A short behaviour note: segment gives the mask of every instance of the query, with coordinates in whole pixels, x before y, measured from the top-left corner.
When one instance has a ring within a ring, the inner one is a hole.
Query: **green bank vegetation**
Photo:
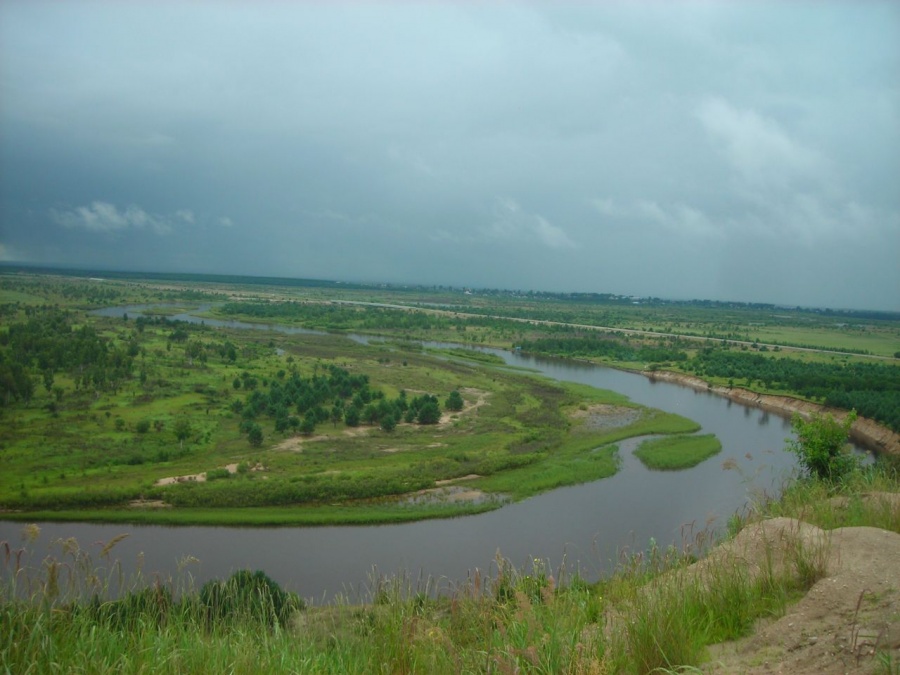
[[[721,451],[721,442],[712,434],[687,436],[681,435],[644,441],[634,453],[637,458],[648,468],[656,470],[678,470],[693,467],[713,456]]]
[[[522,672],[527,673],[616,673],[695,672],[709,659],[709,646],[749,634],[759,620],[779,617],[826,573],[829,539],[806,539],[798,532],[783,532],[762,545],[752,566],[738,549],[735,555],[723,555],[707,532],[681,549],[660,549],[652,541],[645,551],[623,554],[613,574],[591,584],[565,567],[553,571],[541,559],[520,570],[499,557],[490,573],[473,572],[465,583],[439,595],[431,582],[373,576],[364,603],[343,600],[317,607],[285,592],[262,572],[240,571],[230,578],[193,588],[189,577],[123,580],[113,557],[117,539],[110,540],[95,559],[74,540],[59,541],[59,553],[30,566],[29,550],[41,535],[38,525],[24,526],[22,543],[2,542],[4,583],[0,590],[0,661],[11,672],[68,670],[87,663],[95,673],[191,672],[428,673]],[[854,525],[877,527],[900,533],[900,512],[893,501],[868,499],[875,492],[900,492],[897,470],[884,463],[851,471],[838,480],[806,476],[789,485],[780,500],[759,502],[751,515],[731,519],[731,536],[774,515],[796,516],[825,529]],[[860,658],[877,673],[897,670],[887,644]]]

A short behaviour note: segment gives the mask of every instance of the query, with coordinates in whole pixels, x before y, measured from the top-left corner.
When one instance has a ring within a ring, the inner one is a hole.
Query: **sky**
[[[242,274],[320,279],[744,301],[839,308],[900,310],[900,3],[887,1],[567,2],[329,2],[0,0],[0,261],[123,270]]]

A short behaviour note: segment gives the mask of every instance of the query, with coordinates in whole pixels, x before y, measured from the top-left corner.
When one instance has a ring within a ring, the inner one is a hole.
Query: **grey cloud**
[[[115,205],[101,201],[94,201],[88,206],[81,206],[68,210],[51,209],[51,215],[54,221],[67,228],[78,228],[93,232],[104,233],[112,233],[130,229],[147,229],[159,235],[166,235],[172,233],[177,223],[194,223],[194,215],[192,211],[183,209],[169,216],[150,214],[139,206],[131,205],[120,211]]]
[[[724,234],[722,227],[701,210],[681,203],[660,204],[651,199],[640,199],[632,203],[622,204],[610,197],[589,200],[594,209],[603,216],[617,220],[637,221],[655,228],[660,228],[673,234],[691,239],[721,238]]]
[[[535,213],[530,213],[522,209],[516,200],[508,198],[498,198],[495,203],[494,214],[494,220],[486,231],[486,235],[492,239],[533,242],[540,245],[554,249],[568,249],[575,248],[576,244],[566,233],[562,228],[549,222],[545,217]]]
[[[900,4],[888,2],[763,3],[747,0],[724,3],[224,3],[0,2],[0,256],[13,260],[371,280],[581,290],[821,304],[840,302],[899,309],[900,269],[897,265],[900,157],[900,107],[896,77],[900,56]],[[866,261],[866,278],[816,262],[846,260]],[[773,274],[805,282],[773,283]]]
[[[825,169],[823,158],[790,137],[775,121],[765,118],[753,110],[739,109],[720,98],[709,98],[700,105],[697,114],[702,123],[721,145],[729,162],[742,178],[754,185],[766,187],[773,184],[781,188],[795,178],[820,177]]]

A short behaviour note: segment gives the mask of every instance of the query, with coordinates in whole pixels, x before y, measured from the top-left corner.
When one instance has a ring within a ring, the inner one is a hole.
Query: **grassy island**
[[[688,436],[680,435],[644,441],[634,454],[648,468],[656,470],[679,470],[689,468],[697,465],[721,451],[721,442],[713,434]]]

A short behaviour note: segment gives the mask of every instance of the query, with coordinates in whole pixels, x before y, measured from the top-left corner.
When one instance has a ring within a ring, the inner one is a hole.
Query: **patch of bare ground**
[[[162,500],[152,500],[138,499],[129,502],[129,507],[134,508],[148,508],[152,509],[161,508],[171,508],[172,505]]]
[[[641,414],[639,409],[609,404],[594,404],[583,408],[577,409],[571,414],[572,418],[583,423],[584,427],[590,430],[605,430],[627,426],[638,420]]]
[[[302,452],[302,447],[304,443],[324,440],[329,437],[322,435],[317,436],[293,436],[276,445],[274,449],[277,450],[293,452]]]
[[[207,478],[207,471],[196,474],[168,477],[157,480],[154,485],[157,486],[164,486],[177,483],[190,482],[205,482]],[[232,463],[222,467],[232,474],[235,474],[238,469],[238,463]],[[252,470],[261,470],[255,466]]]
[[[823,565],[824,574],[799,601],[789,606],[783,617],[758,623],[754,633],[746,638],[710,647],[710,660],[702,670],[707,673],[742,674],[782,673],[794,675],[897,672],[885,666],[887,658],[895,670],[900,660],[900,534],[872,527],[851,527],[825,531],[795,519],[776,518],[749,525],[732,540],[713,551],[709,557],[688,569],[699,574],[709,565],[731,559],[745,566],[749,574],[760,574],[766,570],[796,572],[797,546],[813,563]]]
[[[477,474],[469,474],[464,476],[452,479],[434,481],[436,486],[442,486],[454,484],[458,482],[463,481],[471,480],[481,478],[481,476]]]
[[[459,485],[456,483],[482,478],[477,474],[470,474],[456,478],[435,481],[435,487],[421,490],[407,496],[406,501],[413,504],[418,504],[440,502],[463,502],[480,503],[488,499],[493,499],[497,497],[489,495],[480,490]]]

